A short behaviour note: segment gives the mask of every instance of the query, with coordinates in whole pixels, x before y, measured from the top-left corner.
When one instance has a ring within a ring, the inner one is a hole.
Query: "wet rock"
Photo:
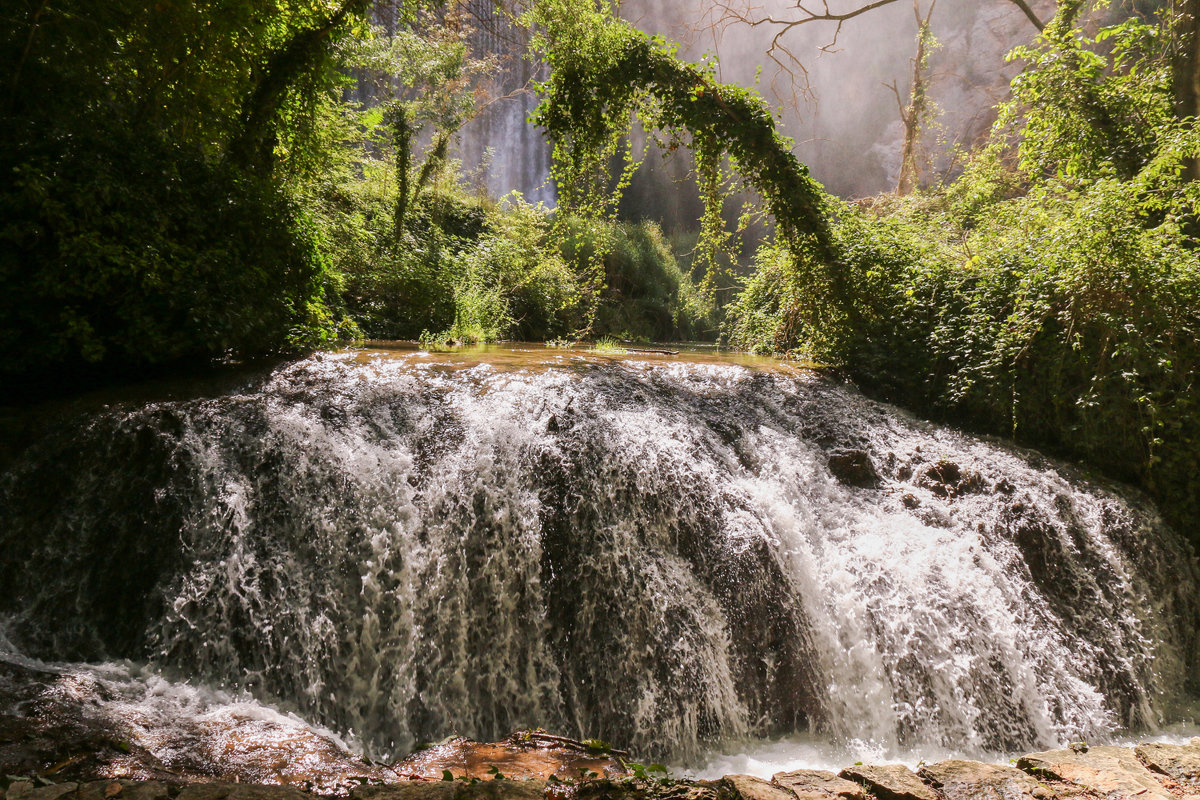
[[[965,494],[982,491],[986,483],[980,473],[973,471],[965,471],[957,464],[944,458],[922,469],[917,481],[918,485],[928,489],[937,496],[951,500]]]
[[[1064,781],[1087,789],[1111,800],[1169,800],[1173,797],[1144,765],[1138,761],[1132,749],[1112,746],[1091,747],[1085,754],[1067,750],[1057,750],[1027,755],[1018,760],[1018,767],[1036,777],[1047,777]]]
[[[222,782],[191,784],[182,790],[175,800],[224,800],[233,785]]]
[[[905,493],[901,498],[901,502],[906,508],[911,509],[918,508],[921,504],[919,499],[911,493]]]
[[[352,791],[350,800],[543,800],[547,783],[539,780],[505,780],[481,781],[474,783],[455,781],[413,781],[383,786],[363,786]]]
[[[656,800],[721,800],[720,796],[715,783],[711,782],[700,781],[695,783],[687,782],[678,782],[665,787],[661,786],[654,790],[653,794]],[[581,786],[580,794],[581,800],[587,800],[585,795],[588,784]]]
[[[35,786],[29,782],[20,781],[10,784],[6,794],[6,800],[57,800],[76,791],[78,784],[71,782],[41,786]]]
[[[682,781],[663,784],[651,782],[616,781],[604,779],[587,781],[573,785],[549,785],[546,792],[546,800],[737,800],[731,787],[723,780],[712,782],[698,782]]]
[[[838,450],[831,453],[828,459],[828,468],[837,480],[846,485],[864,488],[877,488],[880,481],[879,475],[869,456],[864,450]]]
[[[732,790],[733,797],[742,800],[795,800],[793,793],[787,789],[775,784],[754,776],[736,774],[725,776],[721,781]]]
[[[77,800],[165,800],[169,795],[168,785],[159,781],[152,781],[140,782],[124,780],[101,780],[86,783],[80,786]]]
[[[773,782],[792,791],[799,800],[868,800],[865,790],[858,784],[839,777],[833,773],[821,770],[795,770],[795,771],[776,773],[772,778]]]
[[[948,760],[920,767],[917,774],[940,792],[948,800],[1016,800],[1023,799],[1044,800],[1053,796],[1052,792],[1025,773],[1013,767],[960,760]]]
[[[938,793],[928,786],[915,774],[904,765],[863,766],[850,767],[839,772],[840,777],[866,786],[870,793],[881,800],[940,800]]]
[[[1168,776],[1174,780],[1200,787],[1200,737],[1192,739],[1189,745],[1175,745],[1154,743],[1139,745],[1134,751],[1137,758],[1151,770]]]
[[[608,778],[629,774],[615,756],[624,753],[589,747],[585,743],[539,731],[521,731],[495,743],[483,743],[459,737],[417,752],[393,766],[395,773],[438,779],[448,770],[454,777],[472,777],[489,780],[493,767],[509,779],[547,779],[553,775],[561,779],[578,779],[587,772]]]
[[[195,784],[184,787],[175,800],[312,800],[311,796],[292,786],[214,782],[216,783]]]

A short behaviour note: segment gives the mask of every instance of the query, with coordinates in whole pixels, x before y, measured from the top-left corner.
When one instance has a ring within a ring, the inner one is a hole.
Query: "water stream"
[[[197,739],[201,717],[318,726],[344,746],[386,761],[453,732],[491,740],[525,725],[610,741],[708,773],[733,765],[808,764],[859,753],[900,760],[925,754],[995,755],[1082,739],[1096,742],[1177,723],[1190,712],[1182,687],[1197,677],[1198,580],[1191,554],[1145,500],[1038,455],[931,425],[811,372],[765,359],[711,355],[600,355],[528,346],[432,355],[406,346],[377,346],[297,360],[214,387],[162,390],[73,407],[8,463],[0,478],[0,568],[7,577],[0,662],[29,664],[52,677],[92,675],[80,702],[98,715],[139,716],[140,736],[167,748],[171,729]]]

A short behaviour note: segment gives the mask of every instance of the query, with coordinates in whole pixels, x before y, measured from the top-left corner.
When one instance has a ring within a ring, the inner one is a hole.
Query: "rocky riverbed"
[[[7,773],[25,770],[25,775],[7,774],[0,782],[0,800],[312,800],[319,797],[348,796],[350,800],[1027,800],[1200,800],[1200,736],[1183,745],[1147,743],[1134,747],[1074,745],[1067,749],[1027,754],[1007,765],[953,759],[920,766],[915,772],[901,764],[853,765],[840,771],[800,770],[777,773],[769,780],[747,775],[729,775],[713,781],[674,780],[630,760],[628,754],[594,742],[578,742],[538,731],[519,732],[498,743],[481,743],[458,737],[425,749],[387,768],[362,762],[338,778],[305,763],[280,764],[269,782],[255,782],[263,773],[244,774],[234,769],[220,780],[196,770],[171,771],[165,764],[146,764],[137,753],[124,753],[125,759],[78,753],[55,764],[14,763],[13,756],[22,751],[10,728],[0,747],[0,769]],[[119,743],[91,743],[124,752]],[[38,735],[31,733],[23,739],[36,742]]]

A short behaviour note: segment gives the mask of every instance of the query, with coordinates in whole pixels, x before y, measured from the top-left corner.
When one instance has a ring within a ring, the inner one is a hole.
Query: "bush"
[[[455,314],[453,284],[459,251],[470,242],[443,230],[435,221],[434,209],[457,221],[476,210],[457,199],[437,199],[423,203],[410,212],[404,237],[397,240],[393,219],[394,196],[386,187],[368,180],[349,182],[323,196],[317,204],[323,241],[338,286],[341,308],[355,321],[365,336],[380,339],[415,339],[426,330],[444,330],[452,324]]]
[[[976,205],[989,188],[963,184],[992,179],[971,174],[946,191],[922,197],[882,200],[868,208],[840,207],[835,232],[840,258],[839,324],[818,329],[807,322],[812,297],[785,253],[769,248],[730,315],[730,336],[740,345],[757,350],[798,350],[822,362],[837,364],[877,394],[932,414],[1080,459],[1106,474],[1145,486],[1176,525],[1193,532],[1200,523],[1200,415],[1193,387],[1200,374],[1200,255],[1187,232],[1197,186],[1177,179],[1179,159],[1192,144],[1166,151],[1131,181],[1103,177],[1084,186],[1051,184],[1013,200],[994,195],[982,213]],[[963,214],[963,198],[968,198],[973,213]]]
[[[611,335],[627,340],[650,341],[677,341],[714,339],[718,328],[714,305],[700,294],[690,276],[683,270],[658,224],[653,222],[626,222],[605,224],[598,232],[578,218],[564,221],[566,232],[561,245],[562,256],[580,273],[584,272],[601,243],[606,253],[604,260],[604,287],[598,299],[593,331],[596,336]]]
[[[279,348],[289,341],[305,343],[333,339],[339,331],[324,302],[324,264],[310,223],[291,201],[271,185],[209,162],[202,155],[145,135],[135,137],[121,127],[94,126],[86,130],[48,131],[3,150],[0,170],[14,178],[0,194],[0,279],[6,290],[0,301],[0,347],[8,354],[1,369],[32,384],[45,381],[70,383],[86,374],[139,369],[186,359],[256,356]]]
[[[955,183],[926,195],[836,207],[835,262],[820,273],[778,250],[767,250],[730,318],[734,341],[755,349],[798,350],[844,368],[876,393],[918,409],[1077,458],[1109,475],[1146,487],[1169,520],[1200,539],[1200,416],[1194,388],[1200,375],[1200,244],[1196,237],[1200,183],[1187,178],[1186,164],[1200,155],[1200,134],[1193,119],[1175,120],[1159,41],[1165,33],[1131,20],[1088,37],[1057,20],[1035,46],[1019,51],[1030,65],[1014,82],[1014,101],[1004,108],[992,140]]]

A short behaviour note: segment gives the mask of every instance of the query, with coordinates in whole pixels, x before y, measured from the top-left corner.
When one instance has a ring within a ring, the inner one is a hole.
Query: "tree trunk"
[[[922,19],[918,0],[914,0],[914,12],[918,25],[917,48],[913,62],[913,73],[908,107],[901,109],[901,117],[905,130],[901,161],[901,168],[896,193],[903,196],[911,193],[917,188],[919,177],[917,150],[921,125],[925,118],[928,102],[927,50],[931,38],[930,21],[936,2],[931,3],[928,13]]]
[[[1172,58],[1172,73],[1176,114],[1180,118],[1196,118],[1200,113],[1200,0],[1175,0],[1173,5],[1174,19]],[[1185,171],[1188,178],[1193,180],[1200,179],[1200,159],[1190,158],[1185,161]]]
[[[255,87],[244,103],[241,118],[241,131],[230,145],[229,156],[234,163],[248,170],[268,172],[273,165],[273,156],[276,140],[274,125],[277,115],[287,96],[287,91],[299,77],[314,66],[325,52],[331,34],[350,16],[363,13],[369,4],[369,0],[346,0],[335,12],[315,28],[298,32],[287,43],[272,54]]]
[[[388,112],[393,134],[393,145],[395,156],[395,171],[397,183],[397,192],[394,210],[394,234],[397,240],[402,240],[404,233],[409,202],[409,181],[411,166],[411,151],[414,129],[409,110],[400,101],[394,101]]]

